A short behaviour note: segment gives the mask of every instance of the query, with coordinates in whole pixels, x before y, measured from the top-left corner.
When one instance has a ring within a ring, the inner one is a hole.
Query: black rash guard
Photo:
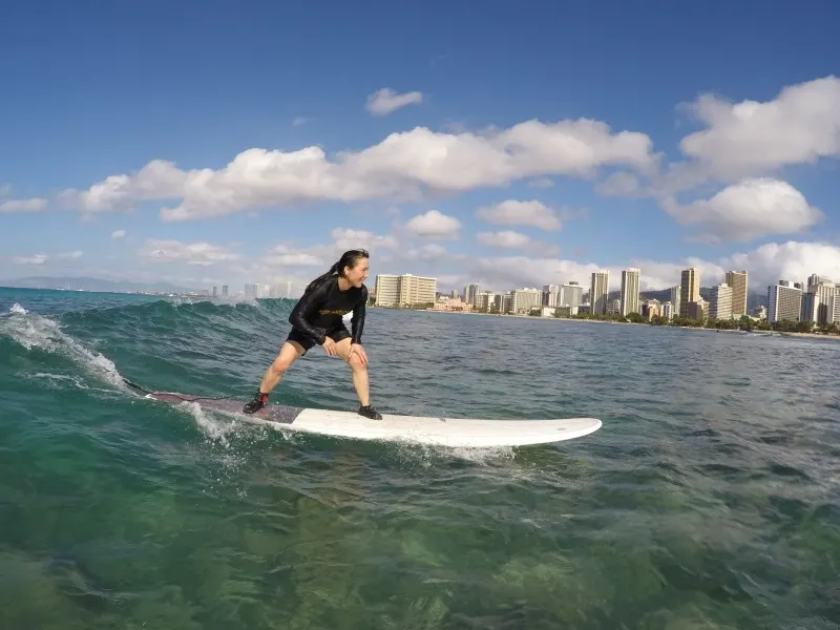
[[[302,296],[291,313],[289,320],[294,328],[320,345],[331,330],[343,327],[342,316],[352,311],[352,343],[360,343],[363,330],[366,311],[365,307],[368,299],[368,289],[363,284],[361,288],[352,287],[346,291],[341,291],[338,285],[338,276],[331,276]]]

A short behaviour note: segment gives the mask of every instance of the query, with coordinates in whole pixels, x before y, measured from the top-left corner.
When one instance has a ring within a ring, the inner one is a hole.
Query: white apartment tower
[[[543,305],[543,292],[535,288],[531,289],[527,288],[512,290],[512,308],[513,312],[526,313],[530,312],[533,308],[537,308]]]
[[[768,288],[768,313],[767,318],[768,322],[776,322],[785,320],[796,321],[800,320],[802,292],[801,287],[792,285],[791,281],[782,280],[776,285],[770,285]]]
[[[436,296],[437,278],[431,277],[415,276],[411,274],[396,275],[392,274],[377,274],[374,303],[378,306],[407,306],[412,304],[431,303],[435,302]]]
[[[590,295],[591,313],[596,314],[606,314],[608,310],[609,274],[609,270],[602,270],[592,273],[591,282]]]
[[[732,294],[731,313],[735,316],[739,316],[748,314],[747,305],[747,298],[748,272],[745,270],[741,271],[730,271],[726,273],[726,277],[725,284],[732,288]]]
[[[680,285],[670,287],[670,301],[672,305],[672,312],[671,317],[679,314],[680,310],[680,301],[681,289]]]
[[[734,313],[732,309],[733,299],[733,288],[726,283],[714,287],[711,291],[708,314],[709,318],[716,319],[731,319]]]
[[[620,305],[620,313],[624,318],[630,313],[640,313],[639,286],[640,270],[637,268],[630,268],[622,271]]]

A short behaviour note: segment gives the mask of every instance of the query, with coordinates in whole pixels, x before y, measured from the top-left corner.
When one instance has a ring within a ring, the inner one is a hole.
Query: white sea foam
[[[124,386],[122,377],[111,360],[101,354],[90,350],[61,330],[57,322],[47,317],[27,312],[16,304],[19,308],[12,307],[15,316],[2,318],[0,322],[0,335],[7,336],[28,350],[38,349],[68,357],[95,377],[118,387]]]
[[[231,423],[226,423],[215,419],[209,414],[202,409],[198,403],[185,401],[177,405],[192,415],[201,431],[211,439],[219,442],[226,447],[229,446],[227,435],[235,430],[235,425]]]

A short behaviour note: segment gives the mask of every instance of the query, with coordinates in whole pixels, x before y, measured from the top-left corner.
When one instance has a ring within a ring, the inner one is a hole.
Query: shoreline
[[[743,334],[750,334],[758,336],[801,337],[805,338],[828,339],[840,341],[840,334],[826,334],[810,332],[803,332],[764,330],[754,329],[750,331],[738,329],[720,329],[701,326],[675,326],[668,324],[656,326],[646,322],[639,323],[568,317],[546,317],[523,314],[509,314],[487,313],[468,311],[449,311],[429,309],[405,309],[385,307],[368,307],[385,310],[405,310],[437,314],[465,315],[510,318],[522,318],[536,320],[549,320],[631,326],[644,326],[713,332]]]

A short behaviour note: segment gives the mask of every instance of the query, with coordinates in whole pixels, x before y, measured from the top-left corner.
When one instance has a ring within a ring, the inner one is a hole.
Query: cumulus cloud
[[[756,283],[759,289],[764,289],[766,285],[775,284],[781,279],[805,282],[808,276],[814,273],[831,278],[834,282],[840,282],[840,247],[826,243],[816,242],[807,242],[791,240],[783,243],[771,243],[765,244],[750,252],[732,254],[721,259],[721,264],[728,269],[747,269],[750,275],[750,284]]]
[[[520,249],[525,247],[531,243],[532,239],[527,235],[510,230],[495,232],[478,232],[475,239],[482,245],[504,249]]]
[[[722,240],[747,241],[770,235],[799,233],[808,229],[823,218],[822,212],[809,204],[802,193],[786,182],[769,178],[746,179],[725,188],[707,200],[701,200],[682,206],[671,200],[663,201],[663,208],[680,223],[688,225],[698,225],[708,230],[706,242],[714,242]]]
[[[44,254],[36,254],[36,255],[27,257],[27,256],[12,257],[12,262],[16,264],[23,265],[43,265],[47,262],[49,257]]]
[[[114,239],[121,239],[125,237],[126,235],[126,230],[120,229],[121,230],[116,230],[111,234],[111,238]]]
[[[190,265],[208,266],[213,264],[240,260],[241,255],[231,252],[228,248],[212,245],[204,242],[192,243],[185,243],[175,240],[164,240],[148,239],[145,245],[139,252],[140,256],[154,262],[184,262]]]
[[[401,94],[397,93],[393,88],[385,87],[368,96],[366,107],[367,111],[373,115],[378,116],[384,116],[409,105],[422,103],[423,99],[423,95],[419,90]]]
[[[708,287],[724,282],[726,271],[747,269],[749,276],[749,290],[764,294],[768,286],[776,284],[780,278],[805,283],[808,276],[815,273],[840,283],[840,247],[826,243],[791,240],[783,243],[767,243],[755,249],[708,260],[690,256],[677,261],[664,261],[648,259],[631,259],[625,264],[600,265],[593,261],[584,263],[545,256],[506,256],[469,258],[456,276],[460,280],[473,282],[477,278],[482,279],[482,286],[492,290],[503,291],[521,287],[540,287],[546,284],[576,281],[588,292],[592,272],[605,269],[610,272],[610,290],[619,290],[622,268],[635,267],[640,269],[640,290],[645,291],[660,290],[679,285],[682,270],[693,266],[697,269],[701,286]]]
[[[11,259],[14,264],[25,265],[30,265],[41,266],[46,264],[53,258],[61,260],[72,260],[81,258],[83,256],[83,252],[79,250],[74,251],[57,253],[52,256],[42,253],[37,254],[30,256],[18,256]]]
[[[457,236],[459,230],[462,224],[458,219],[444,214],[436,210],[430,210],[425,213],[414,216],[405,224],[405,228],[416,236],[430,238],[449,238]]]
[[[763,102],[748,99],[734,104],[709,94],[701,96],[687,109],[708,128],[690,134],[680,141],[680,150],[687,156],[696,160],[714,176],[722,178],[741,177],[764,173],[786,165],[813,163],[819,158],[840,155],[840,78],[830,76],[786,87],[772,100]]]
[[[204,168],[185,171],[164,160],[152,160],[136,173],[113,175],[83,191],[68,189],[59,196],[63,204],[91,213],[133,208],[143,201],[179,200],[179,205],[161,208],[161,217],[170,222],[224,215],[258,208],[316,201],[356,202],[377,199],[420,199],[425,192],[454,193],[485,187],[501,187],[520,179],[556,175],[590,177],[602,166],[611,164],[645,170],[653,163],[651,139],[645,134],[630,131],[614,132],[604,123],[582,119],[547,123],[531,120],[503,130],[492,129],[481,133],[438,133],[419,126],[407,132],[391,134],[378,144],[356,152],[342,152],[330,160],[322,148],[314,146],[295,151],[247,149],[221,169]]]
[[[586,211],[573,211],[566,209],[559,211],[549,207],[539,201],[533,200],[526,201],[506,200],[493,206],[484,206],[477,209],[475,215],[479,218],[490,223],[501,225],[514,225],[535,227],[547,231],[556,231],[562,228],[564,222],[573,218],[585,215]]]
[[[325,244],[318,244],[306,247],[297,247],[283,243],[277,245],[265,256],[258,263],[269,268],[282,267],[306,267],[319,266],[327,268],[337,261],[344,252],[353,249],[365,249],[374,257],[379,251],[396,249],[399,244],[396,238],[392,235],[379,235],[369,231],[340,227],[332,229],[330,235],[332,242]]]
[[[40,198],[31,198],[23,200],[14,200],[0,201],[0,214],[25,213],[32,213],[39,212],[45,209],[48,203],[46,199]]]

